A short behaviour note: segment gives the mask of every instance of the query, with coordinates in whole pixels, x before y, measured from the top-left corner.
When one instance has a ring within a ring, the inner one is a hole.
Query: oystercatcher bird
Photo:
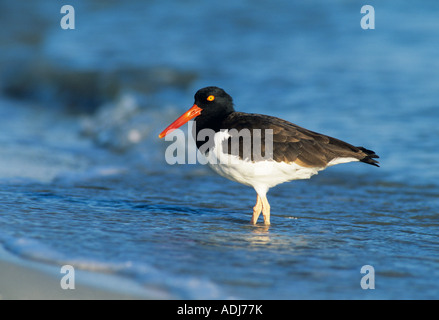
[[[256,224],[262,210],[265,225],[270,225],[270,206],[266,196],[269,189],[284,182],[301,179],[308,179],[322,170],[333,165],[355,161],[359,161],[378,167],[378,161],[374,160],[379,157],[375,152],[362,147],[357,147],[335,138],[311,131],[279,118],[265,115],[239,112],[235,111],[233,101],[230,95],[220,88],[212,86],[203,88],[196,92],[194,105],[164,130],[158,137],[162,138],[195,117],[194,135],[197,146],[201,153],[205,155],[211,168],[220,175],[237,182],[253,187],[257,194],[256,204],[253,208],[252,224]]]

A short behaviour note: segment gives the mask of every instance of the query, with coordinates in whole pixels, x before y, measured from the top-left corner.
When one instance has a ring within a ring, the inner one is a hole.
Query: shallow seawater
[[[433,1],[397,6],[387,3],[376,3],[376,30],[361,30],[361,3],[344,1],[331,5],[321,0],[304,4],[291,1],[257,2],[239,1],[215,6],[215,12],[206,1],[148,2],[76,4],[76,30],[62,30],[59,26],[59,2],[51,1],[25,6],[12,1],[0,4],[0,18],[7,23],[0,33],[4,47],[0,54],[0,243],[6,250],[22,258],[52,265],[71,264],[79,269],[120,276],[133,280],[161,298],[199,299],[436,299],[439,295],[439,127],[439,81],[437,4]],[[332,167],[309,180],[280,185],[267,193],[272,212],[271,227],[249,225],[256,194],[252,189],[217,176],[201,164],[167,165],[164,153],[171,142],[158,139],[157,134],[192,104],[194,91],[205,85],[220,85],[234,97],[237,110],[270,114],[373,150],[380,155],[380,169],[357,162]],[[367,264],[375,269],[375,289],[361,289],[361,268]],[[24,11],[34,27],[11,23]]]

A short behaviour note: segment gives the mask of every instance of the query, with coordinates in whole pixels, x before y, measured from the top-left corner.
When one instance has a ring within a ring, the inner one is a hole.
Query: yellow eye
[[[213,101],[215,98],[215,96],[213,95],[209,95],[207,98],[208,101]]]

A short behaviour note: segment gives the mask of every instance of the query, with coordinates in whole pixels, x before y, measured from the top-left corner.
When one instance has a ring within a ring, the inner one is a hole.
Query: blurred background
[[[82,268],[133,277],[145,287],[159,288],[157,296],[184,298],[437,298],[438,259],[437,223],[439,216],[439,125],[439,3],[435,1],[338,1],[244,0],[215,2],[198,0],[124,1],[0,1],[0,242],[17,256],[53,264],[80,260]],[[247,226],[255,191],[213,175],[208,169],[200,165],[168,166],[163,155],[169,142],[158,140],[158,133],[193,103],[193,95],[199,88],[210,85],[222,86],[234,99],[237,110],[278,116],[302,126],[373,150],[381,156],[379,169],[357,164],[338,166],[308,182],[294,182],[270,191],[274,226],[269,231]],[[373,264],[380,273],[382,290],[365,292],[359,289],[359,270],[363,264]],[[360,27],[362,5],[375,6],[375,30],[364,30]],[[67,3],[75,8],[75,30],[61,29],[61,9]]]

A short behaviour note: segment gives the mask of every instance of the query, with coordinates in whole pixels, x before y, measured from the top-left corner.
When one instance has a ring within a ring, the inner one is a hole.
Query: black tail
[[[379,163],[378,161],[373,158],[379,158],[379,156],[375,154],[375,152],[362,147],[356,147],[359,149],[365,154],[364,158],[360,159],[360,161],[365,163],[379,167],[378,163]]]

